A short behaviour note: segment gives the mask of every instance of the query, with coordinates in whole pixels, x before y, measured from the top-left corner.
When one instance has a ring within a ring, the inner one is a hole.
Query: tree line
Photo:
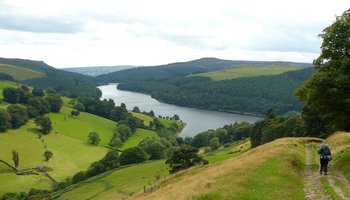
[[[5,132],[7,129],[12,128],[16,129],[27,123],[30,118],[35,118],[35,123],[39,126],[42,134],[48,134],[52,128],[51,124],[51,120],[43,115],[50,112],[58,113],[62,107],[63,103],[62,99],[58,96],[53,94],[49,94],[44,98],[45,93],[43,89],[38,88],[34,88],[31,92],[27,86],[23,85],[21,87],[17,88],[8,87],[3,90],[3,97],[5,102],[12,103],[5,109],[0,109],[0,132]]]

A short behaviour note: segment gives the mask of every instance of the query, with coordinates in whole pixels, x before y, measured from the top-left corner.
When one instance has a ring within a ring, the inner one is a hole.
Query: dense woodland
[[[182,76],[190,74],[195,74],[207,72],[220,70],[230,68],[239,67],[243,65],[247,65],[264,66],[274,64],[287,64],[292,66],[307,67],[311,65],[303,63],[282,62],[254,61],[225,60],[214,58],[203,58],[201,59],[195,60],[187,62],[183,62],[173,63],[165,65],[155,66],[141,67],[130,69],[120,71],[102,75],[98,76],[96,80],[100,83],[119,83],[124,82],[157,80],[170,77],[177,76]]]
[[[159,100],[170,103],[187,106],[192,106],[217,110],[234,111],[254,113],[264,115],[269,108],[274,108],[277,114],[282,114],[291,111],[301,111],[302,105],[294,95],[294,91],[301,86],[303,82],[310,77],[314,70],[309,68],[287,72],[279,75],[239,78],[230,80],[216,81],[212,81],[206,77],[174,77],[165,79],[150,81],[142,81],[118,84],[118,89],[147,93]]]

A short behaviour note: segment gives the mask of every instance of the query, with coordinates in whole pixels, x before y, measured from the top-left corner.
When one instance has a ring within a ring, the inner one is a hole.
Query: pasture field
[[[47,114],[53,122],[53,133],[58,132],[59,134],[63,134],[68,136],[74,138],[78,139],[84,142],[86,142],[90,132],[96,132],[99,134],[101,141],[99,145],[102,146],[107,146],[110,140],[111,139],[117,123],[113,121],[94,115],[85,112],[81,112],[79,116],[73,118],[70,114],[73,109],[63,106],[59,113],[51,113]]]
[[[145,126],[149,126],[151,121],[152,123],[153,121],[154,120],[150,117],[146,115],[139,113],[131,112],[132,116],[133,116],[143,121],[143,122]]]
[[[300,69],[300,68],[292,66],[286,65],[270,65],[262,67],[258,67],[253,65],[246,65],[248,66],[243,66],[236,68],[228,69],[217,71],[205,73],[197,74],[193,76],[205,76],[210,78],[215,81],[225,80],[228,79],[233,79],[241,77],[250,77],[255,76],[270,75],[274,75],[283,73],[289,71]]]
[[[159,137],[157,133],[153,131],[138,128],[134,134],[129,138],[127,140],[120,149],[120,150],[124,150],[129,148],[137,146],[142,140],[148,137],[149,138],[155,138],[159,139]]]
[[[143,186],[147,186],[155,180],[157,175],[161,178],[168,175],[167,166],[163,160],[159,160],[161,161],[150,162],[131,166],[109,172],[83,182],[76,185],[71,186],[71,188],[67,188],[67,192],[65,191],[60,191],[55,195],[60,196],[58,199],[121,199],[143,190]]]
[[[47,76],[45,74],[45,73],[33,70],[26,68],[14,66],[15,65],[0,64],[0,72],[2,72],[11,75],[14,79],[22,81],[23,80],[38,78]]]
[[[59,133],[56,134],[53,132],[39,139],[38,134],[38,129],[32,120],[25,125],[18,129],[12,130],[12,129],[0,134],[0,158],[11,164],[12,164],[12,150],[16,150],[19,154],[19,164],[18,169],[26,169],[36,167],[42,165],[47,166],[52,168],[52,171],[48,172],[52,177],[58,181],[63,181],[66,177],[74,175],[77,171],[85,170],[89,167],[91,163],[100,159],[105,155],[108,149],[98,146],[90,145],[83,141],[69,137],[63,134]],[[0,191],[0,195],[6,192],[14,192],[27,191],[31,188],[50,189],[51,185],[50,181],[42,175],[18,176],[11,172],[11,174],[7,166],[0,164],[0,178],[1,182]],[[53,156],[49,161],[45,161],[43,154],[46,149],[53,152]]]

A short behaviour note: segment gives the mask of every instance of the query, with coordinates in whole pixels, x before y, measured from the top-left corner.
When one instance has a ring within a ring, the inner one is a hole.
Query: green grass
[[[149,116],[143,114],[132,112],[131,111],[132,116],[133,116],[143,121],[143,122],[145,126],[149,126],[151,121],[153,122],[153,119]]]
[[[64,106],[59,113],[53,113],[47,114],[53,122],[53,132],[57,132],[80,140],[86,142],[88,137],[88,133],[96,131],[99,135],[101,140],[100,145],[103,146],[107,146],[112,136],[116,126],[116,122],[84,112],[81,112],[79,116],[75,117],[70,117],[70,113],[72,109]]]
[[[286,65],[270,65],[262,67],[258,67],[250,65],[246,65],[248,66],[244,66],[237,68],[228,69],[217,71],[199,74],[193,75],[196,76],[205,76],[210,78],[216,81],[229,79],[233,79],[241,77],[248,77],[265,75],[269,75],[280,74],[288,71],[300,69],[300,68],[292,66]]]
[[[17,84],[17,83],[9,81],[0,81],[0,100],[4,99],[3,98],[3,93],[2,95],[3,89],[4,89],[8,87],[18,87]]]
[[[159,174],[162,179],[166,175],[168,175],[167,166],[163,160],[159,161],[141,164],[128,167],[110,172],[100,176],[97,178],[89,180],[79,184],[77,188],[72,188],[67,192],[63,193],[58,199],[99,199],[102,197],[106,199],[121,199],[122,197],[126,197],[132,194],[142,191],[144,186],[147,186],[155,180],[155,176]]]
[[[128,139],[123,145],[120,149],[120,150],[124,150],[138,145],[142,140],[148,137],[149,138],[156,138],[158,139],[159,137],[157,133],[153,131],[143,129],[139,129],[139,127],[134,134],[129,138]]]
[[[181,132],[181,131],[185,126],[186,124],[184,122],[171,120],[168,119],[158,118],[161,123],[167,128],[168,128],[172,125],[170,124],[176,123],[179,128],[178,128],[177,132]]]
[[[83,141],[69,137],[60,133],[56,134],[51,132],[48,136],[43,136],[44,142],[38,139],[38,129],[33,122],[33,119],[19,129],[9,131],[0,134],[0,145],[1,149],[0,154],[0,158],[12,164],[12,150],[16,150],[19,154],[20,160],[18,169],[25,169],[43,165],[51,167],[53,170],[49,172],[50,175],[59,181],[63,181],[66,177],[74,175],[77,171],[85,170],[89,167],[91,163],[102,158],[107,153],[108,149],[102,147],[89,145]],[[18,176],[12,173],[4,173],[9,172],[9,168],[1,163],[0,165],[0,178],[1,182],[0,195],[6,192],[14,192],[27,191],[31,188],[50,189],[51,185],[47,178],[43,176]],[[48,149],[53,152],[53,158],[47,162],[44,159],[43,154],[45,150],[44,145]]]
[[[325,191],[325,193],[329,194],[333,200],[341,200],[340,196],[333,190],[332,185],[331,187],[326,177],[321,177],[321,182],[323,187]]]
[[[45,73],[33,70],[26,68],[19,67],[11,65],[4,64],[0,64],[0,72],[2,72],[10,75],[15,78],[14,79],[22,81],[23,80],[31,79],[36,78],[44,77],[46,76]]]
[[[332,151],[332,155],[333,159],[330,164],[335,167],[341,171],[350,182],[350,133],[343,132],[339,132],[335,134],[334,134],[327,139],[328,142]]]

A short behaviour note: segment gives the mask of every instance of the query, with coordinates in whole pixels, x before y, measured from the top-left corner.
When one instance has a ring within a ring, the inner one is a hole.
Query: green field
[[[248,77],[266,75],[271,75],[280,74],[284,72],[300,69],[300,68],[288,65],[270,65],[262,67],[259,67],[251,65],[246,65],[248,66],[243,66],[236,68],[228,69],[217,71],[205,73],[197,74],[193,76],[205,76],[217,81],[229,79],[233,79],[241,77]]]
[[[70,188],[70,191],[63,194],[57,199],[102,199],[121,199],[122,197],[126,197],[137,192],[142,191],[144,186],[147,186],[155,180],[155,176],[159,175],[162,179],[166,175],[168,175],[167,166],[163,160],[160,161],[152,162],[132,166],[121,169],[118,169],[112,172],[106,173],[98,178],[88,180],[83,182],[78,185],[81,186],[74,189]],[[60,191],[61,194],[64,191]]]
[[[46,76],[45,73],[33,70],[26,68],[19,67],[11,65],[1,64],[0,65],[0,72],[2,72],[11,75],[14,79],[22,81],[23,80],[31,79],[36,78],[44,77]]]
[[[79,116],[75,117],[70,116],[72,109],[66,107],[62,107],[60,113],[53,113],[47,114],[53,122],[53,132],[57,132],[80,140],[86,142],[90,132],[97,132],[99,135],[101,140],[100,145],[107,146],[112,136],[116,126],[116,122],[99,117],[98,116],[83,112],[81,112]]]
[[[149,138],[159,138],[158,134],[156,132],[148,130],[138,128],[134,134],[129,138],[128,139],[123,145],[120,149],[120,150],[124,150],[138,145],[142,140],[148,137]]]
[[[150,117],[146,115],[138,113],[132,112],[131,113],[132,115],[137,118],[143,121],[143,122],[145,126],[149,126],[151,121],[153,122],[153,119]]]
[[[19,154],[20,160],[18,169],[26,169],[43,165],[50,167],[54,169],[48,173],[57,180],[60,181],[64,180],[67,176],[71,176],[77,172],[88,168],[92,162],[100,159],[104,156],[108,149],[98,146],[92,146],[83,141],[69,137],[60,133],[57,134],[53,133],[43,137],[44,141],[43,143],[38,137],[38,129],[31,120],[19,129],[13,130],[9,130],[5,133],[0,133],[0,158],[12,164],[12,150],[16,150]],[[27,191],[32,188],[50,189],[51,185],[47,178],[41,175],[39,176],[34,175],[28,176],[19,176],[12,173],[4,173],[9,172],[9,168],[1,163],[0,165],[0,181],[1,179],[0,195],[6,192]],[[43,152],[45,151],[44,146],[49,150],[53,152],[53,158],[49,162],[44,161]]]

